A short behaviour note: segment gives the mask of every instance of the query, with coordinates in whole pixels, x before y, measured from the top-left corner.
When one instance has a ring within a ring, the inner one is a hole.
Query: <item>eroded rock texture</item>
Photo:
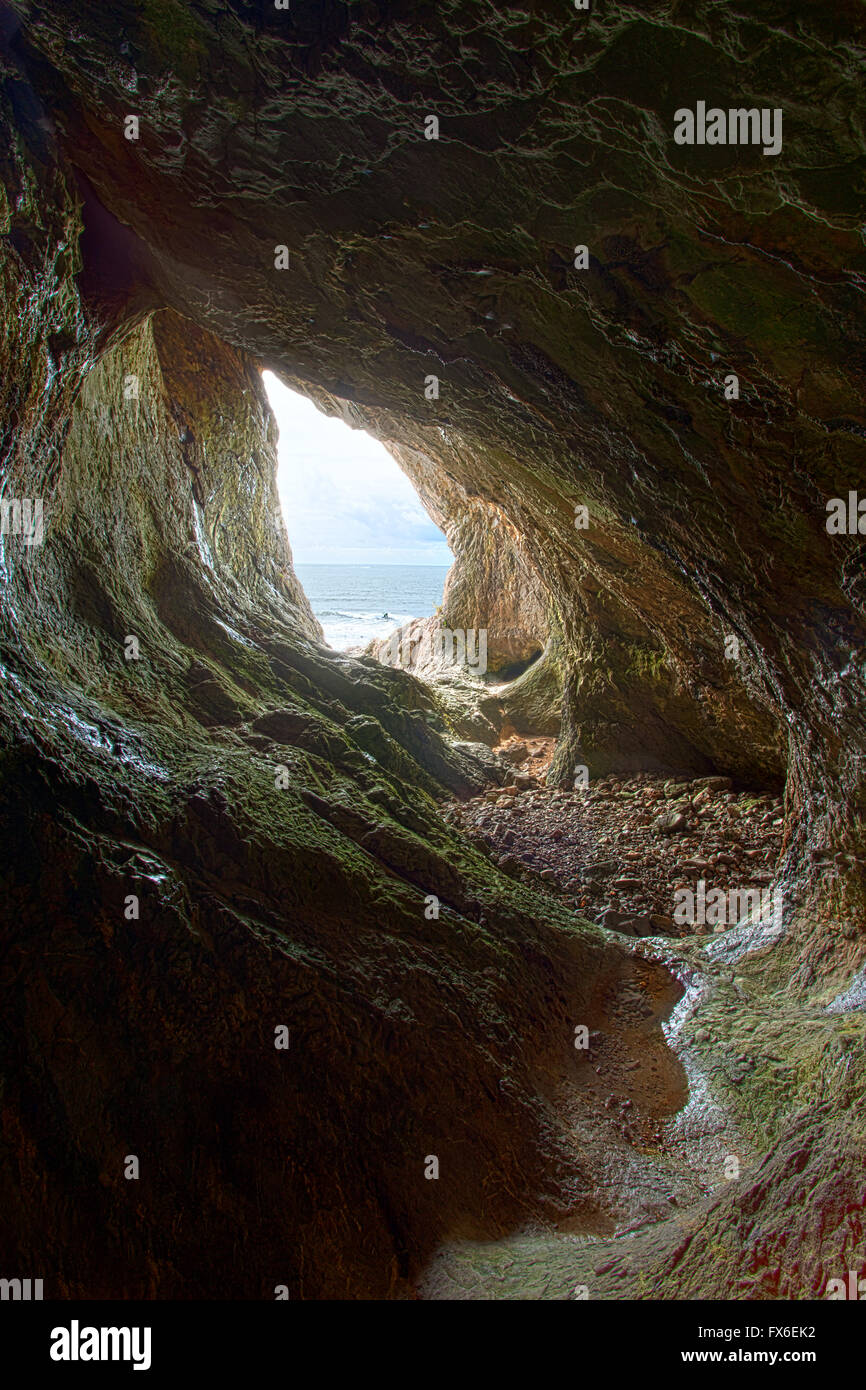
[[[448,471],[424,455],[393,444],[392,451],[412,479],[432,518],[440,525],[457,559],[447,578],[440,613],[428,622],[431,639],[437,626],[456,633],[485,631],[483,671],[501,679],[513,678],[540,655],[550,635],[549,598],[523,550],[520,536],[497,506],[469,496],[450,479]],[[416,646],[409,633],[408,660],[403,660],[403,637],[394,643],[404,669],[424,669],[425,664],[437,664],[442,644],[423,640]],[[389,654],[388,638],[379,645],[383,656]]]
[[[3,781],[6,947],[16,964],[5,1000],[4,1259],[17,1267],[44,1266],[57,1293],[76,1296],[267,1297],[282,1282],[302,1297],[399,1296],[440,1238],[456,1225],[503,1230],[526,1209],[566,1209],[576,1193],[565,1133],[531,1075],[605,951],[545,922],[531,897],[501,881],[442,824],[429,794],[451,780],[457,790],[483,785],[482,769],[462,761],[423,720],[434,704],[402,674],[329,657],[295,579],[274,509],[272,433],[260,381],[242,357],[167,312],[132,332],[86,375],[63,440],[43,546],[7,552]],[[432,1150],[453,1175],[451,1199],[425,1202],[424,1157]],[[26,470],[46,466],[32,442],[16,486],[46,488]],[[123,1169],[129,1153],[141,1162],[141,1197],[133,1203]],[[469,1066],[453,1067],[468,1028],[478,1034]],[[537,984],[513,1001],[507,980],[529,973]],[[520,1196],[484,1195],[493,1174]],[[440,897],[439,918],[425,918],[425,894]],[[290,1049],[275,1050],[275,1028],[290,1028]],[[561,1150],[558,1176],[549,1166],[550,1145]],[[131,634],[140,654],[126,659]]]
[[[3,496],[46,499],[44,545],[3,538],[3,787],[6,1080],[3,1105],[4,1262],[44,1270],[60,1294],[266,1297],[282,1282],[298,1296],[405,1296],[443,1238],[498,1236],[526,1218],[606,1210],[560,1101],[575,1058],[570,1036],[625,951],[498,870],[438,818],[435,796],[480,789],[487,764],[447,738],[450,708],[407,673],[327,653],[293,572],[273,490],[273,433],[257,370],[264,365],[387,441],[431,508],[451,525],[461,560],[446,599],[454,626],[490,626],[498,668],[545,647],[564,696],[554,779],[569,785],[575,767],[728,773],[762,787],[787,774],[785,845],[786,936],[753,987],[840,998],[863,959],[864,596],[861,537],[827,534],[826,501],[863,485],[862,37],[857,6],[608,4],[585,16],[563,5],[293,3],[290,11],[235,0],[154,0],[102,5],[17,0],[3,9]],[[804,1185],[797,1141],[763,1120],[824,1097],[825,1065],[809,1055],[784,1091],[757,1084],[741,1111],[770,1156],[765,1178],[718,1198],[708,1230],[745,1230],[744,1212],[768,1211],[759,1260],[780,1267],[783,1240],[775,1212]],[[784,151],[673,145],[673,111],[701,100],[784,110]],[[853,1257],[857,1173],[847,1159],[832,1197],[832,1260]],[[658,1253],[653,1291],[695,1297],[698,1242]],[[787,1272],[773,1287],[795,1295],[834,1271],[819,1212],[810,1228],[808,1279]],[[846,1096],[811,1121],[820,1178]],[[738,1297],[742,1239],[702,1287]],[[526,590],[497,606],[497,585],[526,574]],[[122,1175],[126,1153],[142,1159],[135,1199]],[[426,1155],[439,1155],[443,1179],[423,1181]],[[272,1046],[277,1024],[293,1030],[287,1054]],[[727,374],[739,376],[740,399],[724,399]],[[439,919],[424,917],[426,895],[442,899]]]

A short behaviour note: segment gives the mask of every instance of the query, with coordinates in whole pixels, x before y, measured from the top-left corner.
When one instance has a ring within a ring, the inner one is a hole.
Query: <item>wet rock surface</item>
[[[285,11],[149,2],[127,17],[127,35],[87,1],[15,0],[9,59],[35,113],[49,108],[63,165],[90,187],[87,298],[116,328],[147,305],[167,304],[277,370],[331,410],[385,438],[435,507],[489,519],[466,547],[467,579],[499,570],[494,521],[518,540],[503,549],[531,571],[563,627],[564,730],[554,773],[567,786],[579,761],[596,773],[683,768],[771,784],[791,765],[792,871],[825,836],[856,854],[862,813],[863,597],[854,536],[827,536],[826,501],[859,485],[865,394],[860,299],[865,257],[856,192],[863,158],[856,122],[864,107],[856,12],[798,3],[786,21],[772,6],[745,19],[702,0],[688,24],[616,2],[584,15],[557,3],[514,14],[463,1],[390,13],[303,2]],[[785,111],[784,150],[769,160],[759,147],[687,148],[673,142],[673,112],[693,91],[760,95],[760,105]],[[145,131],[137,143],[122,134],[134,94]],[[291,247],[291,271],[275,271],[274,247]],[[427,111],[439,113],[440,139],[423,138]],[[808,86],[792,103],[792,74],[805,70]],[[723,395],[729,372],[743,385],[737,402]],[[587,244],[587,268],[575,268],[575,243]],[[588,529],[575,530],[575,506],[588,508]],[[441,385],[437,399],[424,395],[429,375]],[[67,337],[54,333],[61,370]]]
[[[771,914],[761,913],[711,938],[634,943],[635,962],[600,983],[601,1014],[595,1018],[584,1067],[577,1071],[568,1100],[583,1152],[590,1154],[602,1213],[584,1210],[568,1223],[528,1226],[499,1242],[447,1241],[428,1265],[419,1287],[429,1299],[798,1299],[827,1297],[828,1282],[866,1263],[862,1215],[864,1105],[866,1017],[855,1001],[827,990],[806,1001],[789,990],[797,946]],[[672,995],[650,971],[662,961],[682,987]],[[666,1047],[656,1051],[652,1029],[660,1023]]]

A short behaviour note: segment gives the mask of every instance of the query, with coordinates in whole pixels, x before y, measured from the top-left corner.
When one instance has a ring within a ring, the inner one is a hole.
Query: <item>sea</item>
[[[295,570],[330,646],[341,651],[366,646],[371,640],[385,638],[396,628],[415,618],[431,616],[441,602],[449,566],[351,565],[295,564]]]

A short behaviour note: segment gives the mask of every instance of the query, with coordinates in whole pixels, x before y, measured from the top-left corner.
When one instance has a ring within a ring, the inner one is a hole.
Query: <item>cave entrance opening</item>
[[[454,558],[441,531],[427,513],[413,485],[384,445],[370,434],[320,410],[311,399],[291,389],[272,372],[263,371],[263,382],[279,431],[277,487],[297,575],[329,645],[340,651],[356,651],[389,637],[408,623],[432,616],[442,601],[444,584]]]
[[[386,665],[406,670],[432,688],[448,708],[452,729],[464,739],[484,744],[510,761],[526,756],[540,774],[550,763],[561,726],[561,676],[551,646],[546,597],[520,554],[513,532],[492,501],[464,495],[457,486],[436,491],[423,474],[421,483],[382,442],[360,427],[349,404],[329,395],[321,409],[317,401],[267,370],[262,380],[277,426],[277,487],[295,574],[330,647],[351,655],[367,654]],[[525,746],[526,737],[535,737],[538,746]]]

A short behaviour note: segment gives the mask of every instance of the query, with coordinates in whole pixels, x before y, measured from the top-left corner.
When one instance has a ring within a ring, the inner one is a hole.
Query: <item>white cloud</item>
[[[271,372],[263,372],[264,384],[279,427],[277,484],[294,559],[297,564],[383,564],[450,565],[452,557],[442,534],[427,515],[410,482],[380,442],[334,418],[323,415],[310,400],[288,389]]]

